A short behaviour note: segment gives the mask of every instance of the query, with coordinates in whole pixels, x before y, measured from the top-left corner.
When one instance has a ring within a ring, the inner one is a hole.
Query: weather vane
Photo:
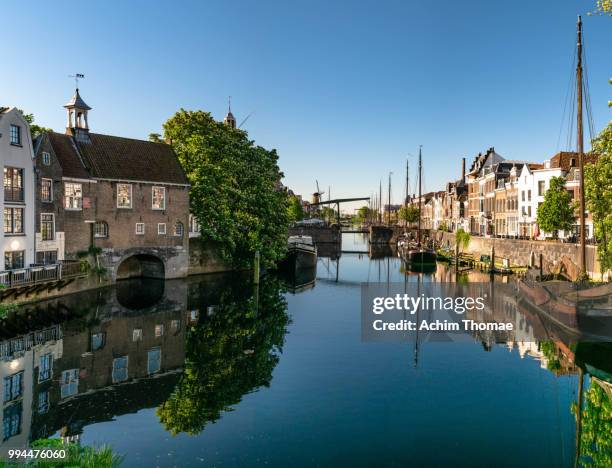
[[[70,78],[74,78],[75,80],[75,86],[77,90],[78,88],[78,80],[80,79],[84,79],[85,77],[85,75],[83,74],[77,73],[74,75],[69,75]]]

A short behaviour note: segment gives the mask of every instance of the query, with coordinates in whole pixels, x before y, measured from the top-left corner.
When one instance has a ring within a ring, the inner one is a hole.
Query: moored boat
[[[317,249],[311,237],[309,236],[290,236],[288,240],[288,248],[287,255],[281,264],[281,269],[294,274],[300,270],[311,269],[315,269],[317,262]]]

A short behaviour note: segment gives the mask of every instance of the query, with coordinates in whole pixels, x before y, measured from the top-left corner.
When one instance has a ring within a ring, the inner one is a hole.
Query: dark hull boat
[[[286,257],[281,264],[281,270],[291,275],[297,275],[301,270],[316,269],[317,261],[317,250],[310,236],[291,236],[288,241],[288,249]]]
[[[436,252],[430,249],[424,248],[415,248],[407,251],[404,257],[407,262],[412,264],[435,265],[437,258]]]

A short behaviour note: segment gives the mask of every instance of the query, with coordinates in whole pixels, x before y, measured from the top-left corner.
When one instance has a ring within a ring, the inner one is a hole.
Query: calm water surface
[[[117,288],[71,296],[23,311],[3,329],[2,378],[23,372],[23,396],[4,405],[5,447],[20,446],[39,437],[68,437],[87,445],[108,444],[125,456],[125,466],[394,466],[447,465],[494,466],[574,466],[576,450],[576,403],[580,373],[584,373],[584,402],[581,431],[583,461],[598,464],[610,456],[610,406],[605,359],[584,363],[560,341],[495,343],[494,336],[479,336],[466,343],[420,343],[417,355],[414,343],[369,343],[361,341],[360,283],[383,281],[444,281],[454,277],[441,265],[434,274],[407,275],[396,257],[369,258],[367,254],[353,253],[319,260],[315,286],[288,291],[278,278],[268,276],[256,292],[244,278],[214,276],[162,283],[149,281],[121,283]],[[504,311],[513,322],[527,324],[533,317],[525,316],[510,296]],[[367,251],[367,245],[357,236],[344,236],[344,250]],[[51,354],[51,371],[42,363]],[[473,273],[471,280],[484,279]]]

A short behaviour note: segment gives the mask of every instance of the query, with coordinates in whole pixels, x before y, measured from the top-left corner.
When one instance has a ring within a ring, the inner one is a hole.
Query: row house
[[[46,132],[35,141],[36,190],[37,194],[35,228],[36,234],[36,262],[42,264],[54,263],[65,259],[74,259],[93,248],[101,249],[101,264],[109,270],[113,280],[134,276],[150,276],[167,278],[187,276],[189,232],[197,228],[197,222],[189,216],[189,184],[177,158],[170,145],[90,132],[88,118],[89,107],[81,97],[78,88],[71,100],[64,106],[67,112],[66,133]]]
[[[35,181],[33,161],[33,147],[29,124],[19,110],[15,108],[0,107],[0,161],[3,171],[3,190],[0,194],[0,203],[3,215],[3,231],[0,243],[0,271],[8,270],[21,269],[35,262],[35,210],[34,191]]]

